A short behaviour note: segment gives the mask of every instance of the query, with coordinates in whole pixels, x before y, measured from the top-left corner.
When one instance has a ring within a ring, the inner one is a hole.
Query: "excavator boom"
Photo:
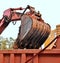
[[[2,20],[1,18],[0,21],[0,35],[4,30],[7,26],[8,26],[10,22],[16,21],[20,21],[21,20],[21,16],[25,14],[24,13],[27,9],[33,10],[31,9],[34,7],[30,7],[29,5],[25,8],[21,8],[23,7],[17,8],[10,8],[4,11],[3,16]],[[22,13],[18,12],[15,11],[17,10],[23,10],[25,11]],[[30,12],[29,11],[29,13],[30,13]]]
[[[4,29],[8,26],[11,21],[16,21],[20,20],[20,18],[21,14],[16,12],[12,12],[11,18],[10,20],[10,16],[8,19],[8,16],[4,15],[2,19],[0,21],[0,35],[2,33]]]

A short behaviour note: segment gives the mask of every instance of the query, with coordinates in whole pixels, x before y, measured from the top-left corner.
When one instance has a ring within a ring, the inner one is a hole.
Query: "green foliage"
[[[7,38],[0,37],[0,49],[3,49],[1,50],[6,49],[13,49],[13,46],[15,39],[14,40],[11,36],[9,39]]]

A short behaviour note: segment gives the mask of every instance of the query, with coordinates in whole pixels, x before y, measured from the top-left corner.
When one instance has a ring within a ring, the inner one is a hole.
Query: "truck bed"
[[[20,49],[16,49],[14,50],[0,50],[0,63],[25,63],[28,59],[32,57],[40,51],[39,49],[24,49],[26,50]],[[60,49],[52,49],[50,50],[46,50],[41,53],[40,53],[31,60],[28,62],[26,63],[60,63]]]

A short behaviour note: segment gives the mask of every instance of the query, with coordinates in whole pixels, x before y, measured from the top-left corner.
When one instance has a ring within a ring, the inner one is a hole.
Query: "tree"
[[[11,37],[9,39],[7,38],[0,37],[0,49],[3,49],[1,50],[6,49],[13,49],[13,45],[15,41],[16,40]]]

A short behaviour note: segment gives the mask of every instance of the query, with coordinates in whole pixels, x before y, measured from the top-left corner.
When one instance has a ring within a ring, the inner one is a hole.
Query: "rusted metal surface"
[[[17,8],[10,8],[4,11],[2,19],[0,21],[0,35],[2,33],[4,29],[8,26],[11,21],[12,21],[14,25],[16,23],[13,21],[21,20],[21,25],[19,29],[19,33],[17,39],[16,38],[16,42],[15,45],[16,43],[15,47],[17,44],[17,47],[21,49],[25,48],[30,49],[38,49],[44,42],[47,38],[49,36],[50,32],[51,28],[50,30],[50,25],[44,22],[44,20],[43,20],[39,11],[37,12],[36,12],[34,7],[28,5],[26,8],[22,8],[23,7]],[[15,11],[18,10],[23,10],[24,9],[24,11],[22,13],[18,12]],[[29,9],[29,11],[28,12],[25,10]]]
[[[34,16],[24,15],[23,15],[21,19],[21,26],[19,32],[17,40],[18,39],[17,41],[16,39],[17,45],[18,43],[19,48],[23,48],[32,49],[38,48],[42,45],[49,35],[51,30],[50,25],[46,23],[40,18],[40,20],[37,19],[37,16],[33,15]]]
[[[25,50],[21,49],[22,50],[0,50],[0,63],[25,63],[27,60],[40,51],[39,49],[29,49]],[[27,63],[60,63],[60,49],[53,49],[51,50],[46,50],[35,57],[30,61]]]
[[[59,35],[60,35],[60,24],[56,25],[56,34]]]

